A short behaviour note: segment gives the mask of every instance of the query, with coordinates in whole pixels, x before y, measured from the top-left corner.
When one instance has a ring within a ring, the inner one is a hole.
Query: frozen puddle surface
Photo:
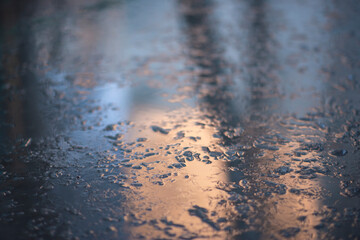
[[[360,118],[359,50],[360,35],[357,31],[360,10],[355,1],[332,2],[268,1],[241,2],[231,1],[105,1],[49,2],[39,0],[32,4],[9,1],[0,4],[2,13],[0,41],[0,101],[2,108],[0,112],[0,234],[4,239],[360,239],[360,187],[359,174]]]

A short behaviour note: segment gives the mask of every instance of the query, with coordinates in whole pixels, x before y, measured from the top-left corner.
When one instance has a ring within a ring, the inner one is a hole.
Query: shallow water
[[[176,0],[52,1],[38,0],[29,2],[19,1],[1,1],[0,70],[0,104],[0,232],[3,239],[326,239],[360,239],[360,153],[360,85],[359,81],[360,9],[356,1],[240,1]]]

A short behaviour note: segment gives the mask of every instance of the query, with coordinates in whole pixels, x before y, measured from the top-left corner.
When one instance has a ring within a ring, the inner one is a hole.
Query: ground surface
[[[1,15],[0,36],[0,239],[343,239],[360,239],[360,6],[358,1],[309,0],[293,1],[284,0],[254,1],[220,0],[166,0],[50,1],[46,0],[18,1],[2,0],[0,6]]]

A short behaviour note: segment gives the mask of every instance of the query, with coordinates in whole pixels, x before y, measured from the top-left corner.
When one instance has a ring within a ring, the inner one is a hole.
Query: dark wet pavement
[[[4,0],[0,3],[1,19],[0,34],[0,236],[4,239],[360,239],[360,24],[360,4],[356,1],[321,0],[317,1],[157,0],[122,0],[34,1]]]

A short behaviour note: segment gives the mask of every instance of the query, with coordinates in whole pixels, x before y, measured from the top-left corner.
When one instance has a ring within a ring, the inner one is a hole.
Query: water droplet
[[[151,126],[151,129],[155,132],[159,132],[163,134],[168,134],[170,130],[161,128],[162,127],[156,126]]]
[[[344,156],[349,152],[345,149],[339,149],[331,151],[331,154],[335,156]]]
[[[296,227],[290,227],[285,229],[284,229],[279,232],[283,237],[288,238],[296,236],[300,231],[300,229]]]

